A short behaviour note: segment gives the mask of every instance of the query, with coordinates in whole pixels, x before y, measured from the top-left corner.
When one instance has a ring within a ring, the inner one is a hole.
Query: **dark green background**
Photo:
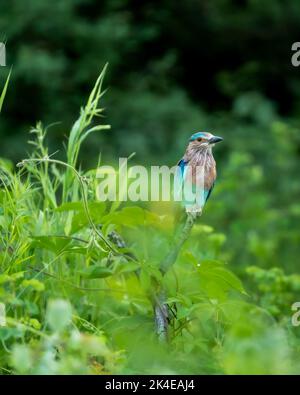
[[[109,91],[105,99],[107,120],[112,126],[112,132],[105,138],[96,137],[86,150],[96,154],[101,150],[119,154],[128,154],[134,150],[144,158],[148,156],[166,155],[181,149],[186,137],[195,130],[220,127],[219,122],[224,115],[230,116],[232,108],[242,99],[245,106],[238,114],[250,120],[264,117],[266,121],[276,113],[297,118],[299,111],[299,70],[291,65],[291,44],[299,39],[300,27],[300,6],[297,0],[283,2],[275,0],[236,1],[222,0],[213,1],[197,0],[179,1],[81,0],[13,0],[8,2],[2,1],[0,7],[0,33],[7,46],[8,65],[13,65],[13,74],[5,111],[1,118],[1,155],[16,158],[23,154],[28,128],[40,119],[46,124],[59,121],[61,125],[53,127],[50,134],[55,148],[61,143],[100,70],[107,61],[110,65],[106,81]],[[256,139],[262,137],[257,132]],[[2,75],[8,70],[1,70]]]

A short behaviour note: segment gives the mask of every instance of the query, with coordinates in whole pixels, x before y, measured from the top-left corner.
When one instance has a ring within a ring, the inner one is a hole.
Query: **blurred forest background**
[[[277,319],[287,323],[291,315],[290,305],[300,299],[299,261],[300,251],[300,177],[300,69],[291,65],[291,45],[300,39],[300,4],[298,0],[239,0],[189,0],[181,2],[170,0],[62,0],[12,0],[0,2],[0,41],[6,41],[8,66],[14,66],[0,121],[0,156],[16,162],[22,159],[31,148],[26,144],[29,130],[39,119],[46,125],[59,121],[48,130],[50,153],[60,148],[80,108],[104,64],[110,62],[104,85],[109,88],[103,99],[106,117],[104,121],[112,126],[111,130],[92,135],[82,148],[80,159],[83,167],[96,166],[99,152],[105,164],[137,152],[132,163],[162,165],[174,165],[184,152],[188,136],[197,131],[213,129],[214,133],[223,137],[225,141],[216,147],[215,154],[218,166],[218,182],[202,220],[217,230],[224,260],[229,261],[232,270],[242,278],[256,303],[265,308]],[[0,77],[3,82],[8,73],[8,68],[0,68]]]

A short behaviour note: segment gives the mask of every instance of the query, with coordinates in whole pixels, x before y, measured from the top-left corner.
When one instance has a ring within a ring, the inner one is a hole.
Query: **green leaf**
[[[84,208],[83,203],[80,201],[76,202],[68,202],[63,204],[55,209],[55,211],[60,212],[70,211],[83,210]]]
[[[56,209],[57,212],[67,212],[74,211],[75,213],[72,219],[70,234],[73,234],[77,232],[81,229],[87,226],[89,222],[84,206],[83,202],[69,202],[63,204]],[[96,225],[102,223],[103,223],[103,219],[105,210],[106,210],[106,206],[105,202],[92,202],[88,204],[88,209],[92,219]]]
[[[14,273],[10,275],[6,274],[5,273],[0,275],[0,284],[8,283],[9,282],[13,282],[23,277],[24,276],[24,272],[22,271],[20,272]]]
[[[200,275],[200,278],[204,279],[203,283],[210,284],[211,289],[217,287],[223,291],[227,291],[229,289],[233,289],[241,293],[246,294],[242,283],[238,277],[229,270],[225,268],[223,263],[216,261],[206,260],[198,264],[197,269]]]
[[[0,327],[0,340],[4,340],[5,341],[11,338],[15,338],[16,339],[21,338],[24,334],[23,330],[20,326],[18,327]]]
[[[71,202],[65,203],[55,209],[55,211],[59,212],[74,211],[78,211],[85,212],[85,210],[83,202],[79,201],[77,202]],[[90,202],[89,204],[88,202],[88,207],[91,214],[93,216],[96,218],[101,218],[106,208],[106,206],[105,202]]]
[[[32,279],[26,280],[26,279],[22,281],[22,286],[25,287],[31,287],[38,292],[40,292],[44,291],[45,287],[44,283],[43,283],[36,279]]]
[[[39,248],[48,250],[57,253],[65,249],[67,246],[71,241],[70,239],[66,238],[51,236],[46,236],[40,235],[42,236],[32,236],[33,241],[32,245]]]
[[[220,297],[225,295],[228,290],[235,290],[243,294],[247,295],[247,294],[239,278],[233,273],[229,270],[223,262],[216,260],[208,259],[200,261],[189,251],[184,252],[184,258],[194,266],[199,274],[202,288],[208,293],[209,297]]]
[[[148,271],[144,268],[142,268],[140,272],[140,281],[142,286],[146,291],[150,289],[152,284],[150,275],[149,275]]]
[[[134,206],[132,207],[126,207],[119,211],[114,212],[103,217],[103,223],[112,223],[118,225],[122,225],[128,227],[133,227],[141,225],[146,225],[157,226],[161,222],[161,218],[156,214],[143,209],[139,207]]]
[[[106,267],[100,266],[91,266],[79,272],[84,278],[89,279],[103,278],[111,276],[113,273],[114,272],[110,269]]]
[[[133,272],[140,268],[140,264],[136,262],[133,262],[123,261],[119,263],[118,263],[115,269],[115,274],[127,273],[128,272]]]

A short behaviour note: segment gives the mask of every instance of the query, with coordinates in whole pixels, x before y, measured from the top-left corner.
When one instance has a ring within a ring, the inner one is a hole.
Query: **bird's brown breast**
[[[215,182],[216,176],[216,164],[212,154],[208,154],[204,156],[195,156],[189,161],[188,165],[189,167],[187,173],[186,181],[190,182],[195,185],[200,182],[204,182],[204,189],[209,190]]]

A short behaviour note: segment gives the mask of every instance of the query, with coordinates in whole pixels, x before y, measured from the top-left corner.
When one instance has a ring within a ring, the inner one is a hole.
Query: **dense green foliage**
[[[226,373],[300,373],[300,328],[291,326],[292,304],[300,300],[300,276],[298,268],[300,249],[299,111],[299,69],[290,66],[291,44],[299,39],[299,0],[246,1],[242,7],[229,0],[176,2],[161,0],[159,9],[154,1],[113,0],[98,2],[91,0],[32,0],[3,2],[0,6],[0,31],[7,39],[7,59],[13,66],[8,87],[0,97],[0,155],[0,302],[6,305],[6,325],[0,327],[0,365],[2,373]],[[189,135],[198,130],[211,128],[225,139],[215,151],[218,168],[218,180],[212,196],[171,272],[162,278],[157,266],[172,244],[173,212],[167,204],[105,204],[97,201],[95,194],[95,173],[101,151],[101,164],[116,163],[119,156],[126,157],[136,151],[131,163],[173,165],[182,155]],[[168,303],[173,310],[177,307],[177,318],[172,321],[170,345],[158,344],[154,330],[151,292],[162,282],[168,292]],[[105,61],[109,63],[106,85],[109,91],[101,98],[102,73],[77,122],[72,122]],[[116,232],[126,241],[126,248],[119,248],[112,241],[112,232]],[[1,92],[8,74],[8,68],[0,68]],[[99,114],[110,127],[99,125]],[[4,322],[0,307],[0,326]],[[25,145],[29,135],[32,145]],[[62,123],[46,127],[57,120]]]
[[[244,272],[250,256],[266,267],[274,266],[276,252],[287,236],[280,227],[283,217],[292,224],[298,214],[297,205],[292,206],[290,215],[282,214],[267,194],[260,192],[262,169],[253,163],[250,155],[233,152],[216,191],[214,200],[207,211],[207,218],[218,223],[218,231],[200,221],[185,244],[173,270],[163,278],[158,269],[161,258],[172,245],[173,219],[166,204],[144,208],[116,203],[106,204],[95,199],[95,170],[76,172],[81,143],[91,133],[104,129],[108,126],[92,125],[93,118],[103,111],[97,106],[100,98],[103,74],[101,74],[79,118],[74,124],[68,141],[66,162],[51,158],[45,145],[46,130],[39,124],[32,130],[34,150],[31,156],[18,164],[19,171],[14,171],[9,161],[1,161],[1,235],[2,239],[1,260],[1,300],[6,306],[6,323],[0,330],[2,347],[1,360],[2,372],[39,373],[241,373],[297,373],[299,368],[297,331],[291,326],[289,309],[300,289],[300,275],[285,275],[281,269],[264,269],[249,265],[246,270],[256,285],[247,293],[241,282],[228,267],[227,263],[240,258]],[[170,345],[158,344],[154,330],[151,295],[157,284],[162,283],[167,290],[169,307],[178,310],[172,324]],[[233,176],[240,177],[239,193],[244,202],[235,209],[240,211],[238,219],[232,201]],[[277,120],[269,129],[275,145],[286,126]],[[127,247],[119,248],[110,241],[112,233],[117,231],[126,241]],[[234,248],[228,248],[225,235],[219,231],[229,221],[229,239]],[[279,155],[284,155],[292,146],[278,144]],[[257,197],[256,203],[244,196],[254,190]],[[277,237],[278,248],[268,234],[271,228]],[[261,231],[255,224],[260,217]],[[259,240],[260,232],[264,232],[264,240]],[[287,248],[294,247],[292,239]],[[240,235],[240,229],[245,229],[245,234]],[[131,260],[132,252],[137,259]]]

